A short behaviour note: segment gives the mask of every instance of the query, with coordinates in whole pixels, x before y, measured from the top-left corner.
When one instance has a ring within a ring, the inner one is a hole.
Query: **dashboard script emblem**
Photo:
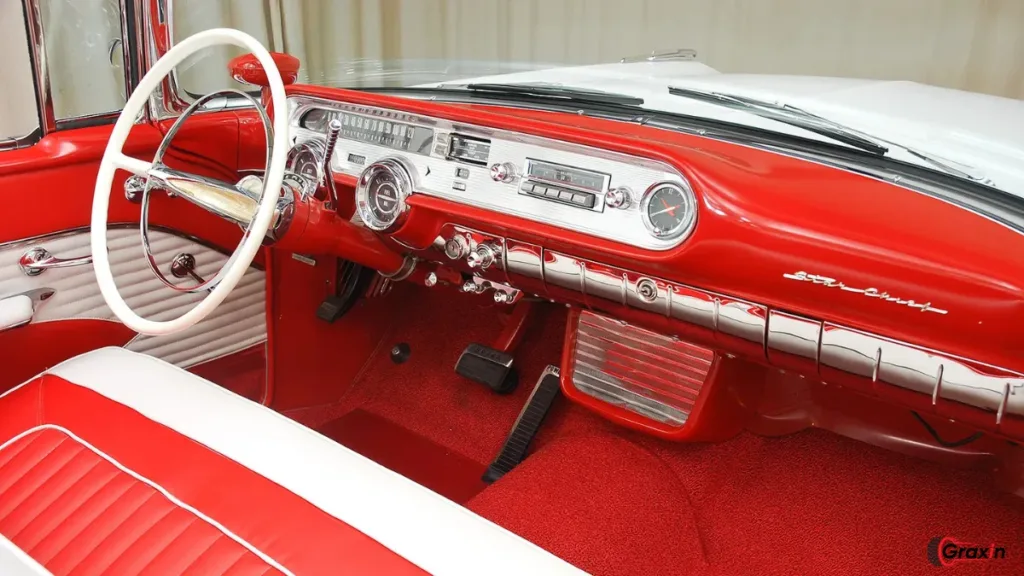
[[[787,279],[808,282],[830,288],[838,288],[844,291],[857,293],[865,296],[899,304],[925,312],[931,312],[945,315],[949,311],[933,307],[930,302],[920,303],[913,300],[906,300],[891,295],[885,291],[880,291],[873,287],[864,289],[847,286],[842,282],[832,278],[807,273],[803,271],[790,274],[782,274]]]

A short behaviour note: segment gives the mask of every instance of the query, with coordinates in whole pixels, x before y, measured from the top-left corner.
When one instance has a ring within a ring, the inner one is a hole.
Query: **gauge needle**
[[[650,216],[654,216],[662,214],[667,213],[674,217],[675,216],[674,211],[679,206],[668,206],[664,209],[660,210],[650,213]]]
[[[677,206],[669,206],[667,202],[666,202],[664,198],[661,198],[661,202],[665,208],[665,210],[658,213],[662,213],[667,212],[672,216],[675,217],[674,211],[676,207]]]

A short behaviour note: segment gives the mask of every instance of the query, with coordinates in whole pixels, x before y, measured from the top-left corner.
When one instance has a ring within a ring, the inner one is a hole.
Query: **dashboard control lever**
[[[339,119],[335,118],[330,121],[326,135],[326,140],[323,171],[325,182],[329,195],[328,201],[331,209],[335,208],[338,204],[338,199],[331,166],[333,156],[335,147],[342,128],[342,123]]]

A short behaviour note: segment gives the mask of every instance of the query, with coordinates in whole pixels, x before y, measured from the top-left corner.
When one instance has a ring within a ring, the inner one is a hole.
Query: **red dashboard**
[[[401,256],[416,256],[428,270],[439,264],[472,273],[463,263],[445,260],[442,245],[455,230],[499,241],[507,259],[491,279],[531,294],[595,310],[663,334],[673,334],[719,351],[841,384],[1014,437],[1024,437],[1024,364],[1014,335],[1023,314],[1019,278],[1024,277],[1021,233],[983,216],[907,187],[778,153],[664,129],[574,115],[488,106],[440,103],[313,86],[289,86],[288,97],[319,99],[565,142],[666,165],[683,177],[696,198],[696,225],[677,246],[655,250],[496,210],[491,199],[481,205],[416,192],[407,197],[408,211],[400,226],[382,233],[360,228],[345,237],[343,255],[359,261],[397,266]],[[339,174],[341,218],[347,221],[357,177]],[[620,299],[612,289],[596,290],[594,280],[623,279]]]

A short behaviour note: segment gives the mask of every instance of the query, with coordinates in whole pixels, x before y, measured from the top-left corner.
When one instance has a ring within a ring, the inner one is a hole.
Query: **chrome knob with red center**
[[[516,178],[516,169],[515,165],[509,162],[503,162],[490,165],[490,174],[492,179],[497,182],[510,183]]]

